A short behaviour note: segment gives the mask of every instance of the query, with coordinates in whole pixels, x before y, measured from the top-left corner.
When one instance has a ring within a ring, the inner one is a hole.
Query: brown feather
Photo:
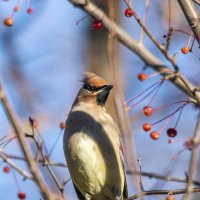
[[[104,79],[99,76],[98,76],[95,74],[91,72],[87,72],[83,74],[85,75],[85,76],[83,80],[84,83],[87,83],[92,86],[97,87],[97,88],[102,86],[107,85],[107,83]]]

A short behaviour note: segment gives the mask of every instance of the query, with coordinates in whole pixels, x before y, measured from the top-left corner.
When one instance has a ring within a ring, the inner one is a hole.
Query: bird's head
[[[79,100],[91,103],[94,103],[101,106],[104,106],[108,97],[110,91],[113,87],[113,85],[108,85],[104,79],[97,75],[91,72],[87,72],[84,74],[85,76],[83,80],[83,86],[80,91],[79,94]]]

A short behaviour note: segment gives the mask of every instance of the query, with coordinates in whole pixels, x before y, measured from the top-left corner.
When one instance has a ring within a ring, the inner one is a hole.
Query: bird
[[[120,131],[116,123],[113,119],[107,112],[105,108],[106,101],[113,86],[108,84],[103,78],[91,72],[85,72],[82,82],[83,84],[79,91],[70,111],[66,123],[66,127],[64,132],[63,143],[64,152],[69,172],[77,195],[79,200],[123,200],[128,198],[128,194],[126,176],[124,164],[124,157],[121,135]]]

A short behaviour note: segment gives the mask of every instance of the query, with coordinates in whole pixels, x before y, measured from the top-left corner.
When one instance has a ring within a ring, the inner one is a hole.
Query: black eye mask
[[[99,105],[104,106],[107,100],[110,90],[103,90],[103,91],[97,94],[96,99],[97,105]]]
[[[99,87],[95,87],[90,85],[86,83],[87,84],[84,84],[83,88],[92,93],[97,92],[106,87],[106,85]]]

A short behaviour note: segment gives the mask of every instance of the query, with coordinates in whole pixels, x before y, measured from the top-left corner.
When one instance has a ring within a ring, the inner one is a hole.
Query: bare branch
[[[187,20],[200,46],[200,19],[198,14],[192,2],[193,1],[185,0],[177,0]]]
[[[134,147],[134,143],[133,132],[131,126],[129,117],[127,112],[124,107],[124,98],[123,85],[122,81],[120,67],[119,44],[116,35],[111,32],[109,34],[108,46],[107,44],[108,61],[109,67],[111,71],[110,71],[112,75],[112,81],[115,86],[114,98],[114,102],[116,109],[119,123],[121,131],[122,131],[122,138],[124,145],[125,155],[126,153],[125,160],[126,164],[129,168],[136,169],[137,167],[136,162],[137,164],[136,153]],[[117,5],[116,1],[108,1],[108,14],[110,18],[114,21],[117,21],[118,17],[118,12],[116,12],[116,9],[119,5],[119,1]],[[138,181],[137,180],[136,176],[132,176],[132,180],[136,190],[139,189]]]
[[[143,172],[145,171],[141,172],[141,175],[146,177],[158,179],[164,180],[168,181],[175,182],[187,183],[189,181],[185,178],[181,178],[166,176],[152,172]],[[130,170],[126,171],[127,175],[132,174],[140,175],[140,172],[137,171],[133,171]],[[194,184],[198,186],[200,186],[200,182],[196,181],[193,181],[193,185]]]
[[[197,168],[198,153],[198,149],[200,142],[200,112],[199,110],[198,121],[196,127],[195,134],[192,140],[193,145],[191,158],[190,161],[190,163],[188,175],[188,179],[187,192],[184,198],[184,200],[185,200],[189,199],[190,195],[192,192],[193,180],[192,182],[193,178],[193,177],[196,172]]]
[[[200,0],[192,0],[193,2],[200,6]]]
[[[40,189],[41,192],[44,198],[48,200],[57,200],[62,199],[62,198],[55,195],[49,190],[44,181],[42,178],[42,176],[39,171],[37,164],[33,158],[29,147],[25,139],[25,136],[19,123],[12,108],[11,107],[9,102],[6,96],[1,83],[0,84],[0,98],[4,109],[7,116],[8,120],[12,127],[18,138],[19,143],[24,154],[26,158],[31,172],[33,176],[33,181],[34,179]]]
[[[160,44],[147,28],[143,22],[142,21],[137,14],[135,10],[130,4],[128,0],[124,0],[124,1],[129,8],[133,11],[133,15],[135,19],[141,27],[143,30],[151,40],[161,52],[166,58],[173,66],[176,72],[177,70],[178,72],[178,67],[176,63],[174,58],[170,56],[170,55],[164,46],[160,45]]]
[[[8,164],[20,174],[26,178],[29,179],[33,179],[33,176],[18,166],[10,159],[2,152],[0,150],[0,157]]]
[[[42,139],[39,143],[37,140],[35,135],[33,123],[31,124],[32,128],[32,135],[29,137],[33,139],[33,140],[36,145],[38,151],[36,152],[40,152],[42,157],[44,161],[44,166],[46,166],[46,167],[49,172],[49,173],[53,179],[58,188],[62,195],[63,195],[63,188],[61,184],[59,182],[54,172],[50,167],[48,164],[48,157],[44,154],[41,144],[43,143]],[[29,120],[32,120],[30,117]]]
[[[61,167],[67,168],[67,165],[63,163],[55,162],[54,162],[50,160],[47,161],[45,162],[43,159],[40,159],[37,161],[43,165],[46,165],[46,163],[47,162],[47,164],[52,166]],[[3,154],[5,155],[9,158],[19,160],[26,162],[27,162],[26,158],[19,156],[9,154],[5,153]]]
[[[86,4],[82,4],[80,3],[84,0],[68,0],[75,5],[79,5],[79,7],[87,12],[92,16],[102,21],[103,23],[105,28],[107,28],[109,32],[116,35],[117,38],[120,42],[137,55],[146,63],[146,65],[150,66],[154,69],[159,72],[164,72],[162,71],[169,68],[165,65],[155,56],[147,49],[140,43],[136,41],[129,35],[120,27],[115,23],[107,17],[105,13],[93,3],[88,0]],[[200,104],[200,93],[196,93],[194,96],[193,90],[194,91],[196,87],[191,84],[186,78],[181,75],[179,75],[183,78],[181,80],[176,74],[169,80],[171,81],[187,95],[195,99],[197,104]],[[164,76],[167,74],[163,74]]]
[[[185,189],[180,189],[176,190],[157,190],[145,191],[138,194],[136,194],[128,198],[127,200],[131,200],[140,198],[144,196],[157,195],[161,195],[168,194],[170,193],[175,195],[178,194],[183,194],[187,192],[187,190]],[[192,191],[193,193],[200,192],[200,188],[199,187],[197,188],[193,188]]]

